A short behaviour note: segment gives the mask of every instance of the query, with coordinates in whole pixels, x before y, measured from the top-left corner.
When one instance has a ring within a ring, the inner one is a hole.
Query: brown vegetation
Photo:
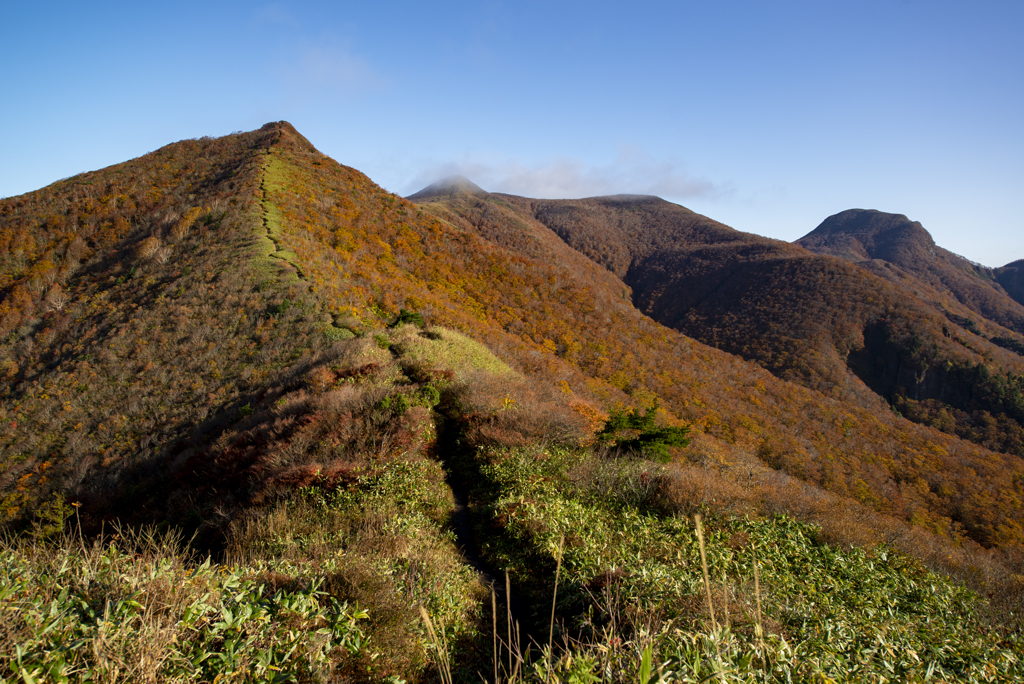
[[[1010,370],[1013,352],[988,342],[852,264],[735,231],[661,200],[628,198],[559,202],[454,194],[418,205],[385,192],[360,173],[322,156],[288,124],[271,124],[253,133],[177,143],[128,163],[76,177],[0,204],[0,346],[3,516],[17,521],[56,489],[79,499],[87,527],[109,516],[187,521],[196,528],[223,531],[242,510],[306,485],[342,490],[383,462],[427,460],[438,448],[439,415],[457,416],[468,440],[478,446],[587,441],[610,411],[659,405],[659,421],[700,434],[664,477],[645,484],[660,510],[679,513],[722,502],[738,510],[789,510],[822,522],[838,540],[888,539],[888,524],[929,559],[926,539],[953,540],[980,558],[988,546],[998,567],[1012,568],[1024,535],[1024,461],[895,416],[845,365],[875,324],[883,325],[878,348],[910,349],[914,334],[928,334],[919,358],[971,372],[983,363]],[[904,411],[959,428],[982,410],[993,416],[992,445],[1009,444],[1016,418],[967,405],[962,417],[908,393]],[[386,330],[404,308],[461,338],[411,327]],[[651,320],[633,302],[661,320],[771,368],[776,375]],[[163,259],[134,260],[149,238],[174,249]],[[443,395],[460,409],[431,405]]]

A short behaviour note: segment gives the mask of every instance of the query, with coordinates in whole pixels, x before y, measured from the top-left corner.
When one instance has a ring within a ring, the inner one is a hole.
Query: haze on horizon
[[[550,199],[624,193],[656,194],[742,230],[792,241],[808,233],[828,216],[853,207],[900,213],[922,223],[939,245],[991,267],[1024,258],[1024,208],[1017,199],[1024,184],[1024,80],[1023,5],[1005,0],[980,4],[915,0],[829,3],[729,1],[718,4],[643,2],[626,11],[612,2],[459,2],[437,5],[403,2],[384,7],[312,2],[265,3],[215,2],[152,6],[114,2],[97,5],[13,6],[6,10],[0,58],[6,67],[5,107],[0,110],[0,197],[21,194],[74,174],[118,163],[180,139],[256,128],[269,121],[287,119],[320,150],[398,194],[408,195],[449,174],[462,174],[485,189]]]

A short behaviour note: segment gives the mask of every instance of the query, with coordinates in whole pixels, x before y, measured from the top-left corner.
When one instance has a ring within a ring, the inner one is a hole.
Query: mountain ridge
[[[1015,328],[1024,310],[974,266],[936,246],[923,227],[901,216],[854,209],[835,216],[818,231],[849,241],[851,231],[867,238],[884,232],[889,237],[877,240],[879,248],[900,263],[884,261],[860,248],[865,259],[832,261],[833,254],[814,254],[797,245],[741,232],[663,200],[591,198],[580,200],[540,200],[497,194],[458,209],[487,231],[487,221],[480,218],[498,199],[521,220],[537,220],[573,248],[606,268],[629,287],[634,304],[651,317],[703,342],[755,361],[781,377],[865,406],[879,407],[879,399],[917,420],[1002,450],[1020,453],[1024,445],[1023,415],[1013,389],[1013,405],[1005,405],[999,380],[980,398],[967,388],[982,364],[996,363],[1014,388],[1024,373],[1021,357],[1024,341]],[[933,252],[941,267],[913,267]],[[918,335],[925,335],[936,351],[914,347]],[[999,437],[984,427],[992,416],[999,424]],[[945,386],[960,388],[940,397]],[[969,271],[955,271],[950,263]]]
[[[659,323],[634,305],[642,296],[653,313],[671,310],[672,284],[696,283],[695,307],[721,313],[719,335],[743,336],[741,315],[720,304],[744,273],[771,274],[780,284],[820,272],[822,285],[801,292],[828,292],[829,276],[873,286],[886,281],[848,263],[739,231],[659,199],[534,200],[496,193],[443,193],[416,204],[385,191],[363,174],[321,154],[287,122],[276,122],[251,133],[175,143],[142,158],[0,203],[0,371],[0,421],[10,428],[0,444],[0,491],[7,528],[33,529],[78,503],[72,518],[88,533],[113,524],[171,524],[199,534],[197,548],[262,559],[252,575],[273,593],[316,585],[335,599],[369,605],[370,629],[386,656],[352,665],[355,678],[390,675],[426,679],[431,672],[412,606],[422,603],[446,630],[486,651],[470,626],[490,623],[484,598],[452,539],[457,482],[485,562],[513,569],[512,587],[530,606],[548,606],[557,566],[573,580],[559,588],[559,618],[571,623],[592,605],[583,589],[620,583],[683,621],[705,620],[690,598],[700,592],[689,515],[704,513],[714,569],[752,544],[815,546],[864,546],[866,558],[897,548],[1012,605],[1019,589],[1024,462],[903,418],[870,393],[860,402],[781,379],[759,366]],[[690,429],[690,444],[668,447],[668,463],[615,450],[615,423]],[[930,311],[927,320],[998,360],[1012,353]],[[810,645],[806,614],[791,616],[773,603],[766,608],[796,643]],[[873,627],[853,629],[856,649],[869,647]],[[659,540],[654,548],[619,544],[628,535]],[[525,627],[547,634],[547,611],[536,624]],[[804,529],[779,513],[818,525]]]

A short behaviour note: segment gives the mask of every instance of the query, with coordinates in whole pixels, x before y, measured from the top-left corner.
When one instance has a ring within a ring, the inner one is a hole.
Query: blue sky
[[[146,3],[8,2],[0,12],[0,197],[31,191],[63,177],[128,160],[176,140],[256,128],[269,121],[289,120],[322,152],[365,173],[388,190],[407,195],[447,174],[462,173],[489,190],[543,197],[577,197],[626,192],[657,194],[742,230],[792,241],[832,214],[855,207],[902,213],[923,223],[940,245],[992,267],[1024,257],[1024,6],[1020,1],[864,0],[669,2],[415,2],[209,2]]]

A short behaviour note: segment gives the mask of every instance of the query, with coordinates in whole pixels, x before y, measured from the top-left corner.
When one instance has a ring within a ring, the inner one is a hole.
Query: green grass
[[[818,529],[782,516],[761,519],[715,518],[705,528],[709,583],[704,582],[698,537],[692,519],[661,516],[590,487],[582,467],[593,457],[581,451],[525,450],[486,453],[482,469],[490,502],[480,530],[492,530],[483,550],[495,566],[507,569],[538,612],[533,618],[541,624],[543,605],[550,605],[556,562],[561,561],[557,611],[564,645],[519,676],[525,681],[592,677],[592,682],[637,680],[645,649],[650,649],[654,670],[670,681],[697,682],[713,677],[731,681],[1015,681],[1024,675],[1020,643],[990,632],[978,618],[982,601],[966,589],[924,569],[917,561],[886,548],[841,550],[818,541]],[[628,461],[606,465],[627,470],[636,466]],[[649,475],[656,478],[658,465],[647,464]]]
[[[275,580],[290,569],[287,564],[254,563],[243,567],[196,562],[185,553],[176,537],[123,533],[108,541],[82,545],[70,534],[58,545],[40,545],[24,540],[3,542],[0,581],[0,681],[39,682],[133,681],[138,682],[212,681],[219,677],[241,682],[325,681],[348,662],[359,662],[367,643],[361,625],[367,614],[323,592],[320,581],[297,582],[287,587],[275,587]]]
[[[479,451],[478,530],[486,559],[512,575],[540,644],[509,636],[503,608],[488,620],[491,601],[461,558],[447,520],[453,502],[437,461],[397,460],[375,469],[352,487],[331,492],[312,487],[237,524],[229,563],[216,564],[191,558],[174,536],[123,533],[88,545],[70,533],[50,544],[26,538],[3,540],[0,580],[0,679],[11,682],[160,681],[240,681],[429,680],[433,661],[455,681],[492,681],[492,663],[502,681],[537,682],[1017,681],[1024,675],[1019,641],[987,630],[977,617],[982,606],[978,596],[886,548],[842,550],[819,542],[817,529],[782,516],[757,519],[712,517],[703,528],[706,574],[694,520],[658,515],[637,492],[607,497],[606,482],[639,491],[659,475],[660,464],[630,460],[601,462],[602,478],[594,479],[593,455],[577,448]],[[556,595],[552,648],[547,647],[548,612]]]
[[[257,243],[255,247],[256,255],[256,268],[268,276],[277,276],[282,269],[278,261],[283,261],[293,267],[297,271],[288,273],[285,279],[286,283],[298,282],[302,277],[298,256],[295,252],[284,247],[284,235],[282,229],[283,218],[280,210],[274,202],[265,197],[261,200],[262,212],[256,225]],[[283,190],[287,175],[284,163],[272,155],[268,155],[263,176],[264,187]]]
[[[504,362],[499,359],[484,345],[460,333],[446,328],[434,327],[422,330],[412,325],[406,325],[387,332],[387,340],[406,361],[417,363],[432,369],[451,369],[459,380],[466,380],[476,373],[485,373],[500,377],[510,378],[515,375],[514,371]]]
[[[373,680],[414,677],[425,668],[430,647],[425,642],[423,628],[416,617],[416,606],[421,606],[433,616],[436,628],[449,643],[475,641],[482,593],[475,573],[463,562],[447,523],[453,501],[438,462],[426,460],[398,461],[383,465],[361,479],[357,486],[332,492],[312,488],[236,526],[231,555],[246,565],[278,565],[300,569],[299,575],[321,581],[334,597],[356,602],[367,611],[366,628],[373,657],[364,664],[364,675]]]

